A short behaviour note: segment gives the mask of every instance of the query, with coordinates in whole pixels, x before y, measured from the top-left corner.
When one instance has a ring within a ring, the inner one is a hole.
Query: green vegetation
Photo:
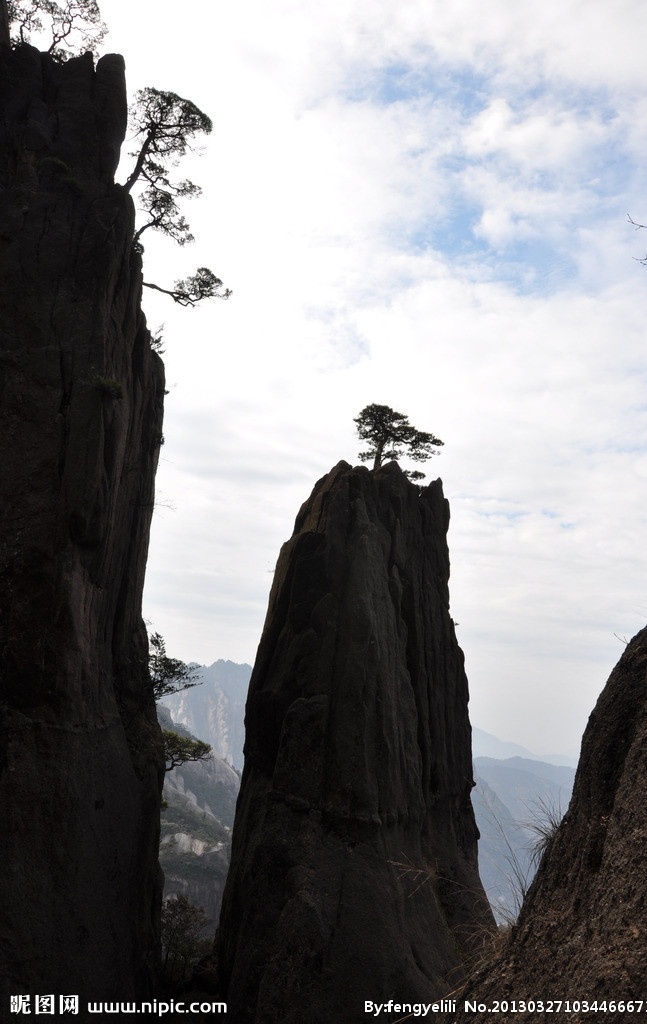
[[[152,633],[149,637],[149,658],[148,665],[153,687],[153,694],[156,702],[164,697],[201,684],[202,680],[198,679],[196,671],[188,666],[182,660],[171,658],[167,655],[164,638],[158,633]]]
[[[196,679],[196,672],[179,659],[170,658],[166,653],[165,641],[159,633],[154,633],[149,636],[149,652],[148,665],[153,691],[153,695],[156,702],[164,697],[201,684],[202,680]],[[166,771],[170,771],[174,768],[188,761],[205,761],[211,757],[212,749],[209,744],[179,734],[170,730],[163,730],[166,766]]]
[[[114,400],[118,400],[124,398],[124,390],[123,385],[114,379],[97,376],[93,377],[91,382],[93,387],[106,396]]]
[[[172,92],[167,92],[148,87],[137,92],[130,110],[130,125],[132,134],[140,143],[139,149],[129,154],[136,158],[135,166],[123,187],[129,192],[139,179],[145,185],[139,199],[140,208],[148,215],[148,219],[135,233],[136,242],[148,228],[158,229],[182,245],[193,239],[184,217],[180,215],[176,200],[201,194],[200,187],[187,180],[172,182],[168,173],[168,165],[175,166],[191,147],[190,142],[196,134],[211,134],[212,122],[196,105]]]
[[[230,289],[223,289],[223,282],[212,273],[211,269],[202,267],[198,269],[194,275],[184,279],[177,280],[170,290],[149,282],[143,282],[144,286],[158,291],[168,295],[177,303],[184,306],[194,306],[204,298],[220,298],[227,299],[232,294]]]
[[[80,196],[82,195],[84,190],[82,182],[77,178],[71,175],[66,175],[60,177],[60,183],[65,186],[73,195]]]
[[[166,764],[165,771],[170,771],[182,764],[188,762],[207,761],[212,755],[212,749],[210,745],[202,741],[183,736],[170,730],[162,730]]]
[[[167,168],[175,166],[188,150],[192,150],[195,135],[212,133],[212,123],[209,117],[190,101],[170,92],[149,87],[138,91],[130,110],[130,130],[140,147],[129,154],[135,158],[135,164],[123,187],[130,192],[137,183],[142,185],[137,204],[147,218],[134,235],[133,243],[139,248],[141,236],[149,229],[159,231],[182,246],[194,240],[187,221],[180,211],[178,201],[201,195],[201,187],[188,180],[172,180]],[[231,291],[223,288],[223,283],[209,268],[201,267],[190,277],[176,281],[171,289],[149,282],[143,282],[145,286],[169,295],[176,303],[192,307],[205,298],[229,298]]]
[[[531,860],[536,870],[540,863],[552,843],[564,816],[564,812],[559,802],[554,802],[547,798],[538,798],[535,802],[532,819],[523,823],[533,837],[531,845]]]
[[[190,975],[192,968],[211,949],[211,942],[204,934],[206,928],[210,923],[203,909],[192,904],[184,894],[178,894],[165,900],[162,905],[162,966],[166,981],[175,985],[183,984]]]
[[[355,419],[360,440],[369,442],[370,448],[358,454],[361,461],[373,460],[373,470],[378,469],[384,460],[398,460],[405,455],[415,461],[425,461],[436,453],[435,448],[445,443],[432,434],[419,431],[410,424],[406,416],[385,405],[372,404],[365,407]],[[404,471],[410,479],[421,479],[425,475],[418,471]]]
[[[169,799],[162,813],[162,823],[163,835],[168,835],[176,833],[185,833],[210,845],[228,842],[229,836],[225,824],[220,817],[216,818],[205,811],[200,812],[193,804],[189,806],[184,805],[173,793],[169,792]],[[213,814],[222,814],[216,800]]]
[[[69,174],[71,169],[67,163],[55,156],[47,156],[37,161],[37,167],[39,171],[48,171],[60,174]]]

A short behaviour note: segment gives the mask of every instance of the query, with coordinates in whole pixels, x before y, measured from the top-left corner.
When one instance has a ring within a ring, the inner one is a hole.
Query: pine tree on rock
[[[425,461],[437,453],[434,448],[444,445],[443,441],[437,438],[431,433],[419,431],[410,424],[407,416],[385,405],[371,404],[363,409],[355,420],[360,440],[369,442],[370,447],[365,451],[359,453],[359,459],[364,462],[373,460],[373,469],[379,469],[384,459],[397,461],[405,455],[415,461],[420,462]],[[418,471],[404,471],[410,479],[421,479],[425,475]]]

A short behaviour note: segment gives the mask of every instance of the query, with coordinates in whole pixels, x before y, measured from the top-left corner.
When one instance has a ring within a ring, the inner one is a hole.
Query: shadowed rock
[[[540,1000],[642,1000],[647,980],[647,810],[644,799],[647,776],[647,629],[643,629],[628,645],[592,712],[584,737],[570,807],[549,845],[523,906],[517,926],[496,960],[472,979],[464,996],[488,1003],[495,999],[522,998]],[[604,1014],[604,1019],[635,1021],[636,1013],[616,1009]],[[535,1021],[539,1014],[516,1014],[515,1021]],[[501,1017],[485,1013],[471,1018],[476,1021],[493,1021]]]
[[[30,47],[0,48],[0,831],[0,992],[5,1007],[7,994],[74,993],[86,999],[128,999],[148,993],[157,950],[160,885],[157,852],[163,752],[147,672],[147,646],[141,603],[162,419],[164,378],[140,309],[141,263],[132,250],[134,215],[131,200],[112,182],[127,117],[122,58],[104,57],[95,70],[89,55],[58,64]]]
[[[217,940],[221,981],[232,1019],[239,1023],[365,1021],[364,1000],[432,1001],[461,980],[464,958],[493,923],[477,873],[477,833],[470,801],[472,777],[467,679],[448,609],[449,560],[446,541],[449,513],[439,480],[422,490],[410,483],[394,462],[375,472],[341,463],[318,483],[297,517],[293,538],[281,550],[247,702],[245,764],[235,823],[232,858]]]

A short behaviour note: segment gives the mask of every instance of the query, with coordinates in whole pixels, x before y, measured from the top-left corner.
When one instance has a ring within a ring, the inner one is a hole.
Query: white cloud
[[[646,272],[630,258],[645,248],[624,218],[647,219],[644,112],[647,72],[643,52],[647,10],[639,1],[574,0],[541,5],[490,0],[486,19],[475,0],[308,4],[303,0],[248,1],[218,7],[186,0],[182,24],[193,27],[185,45],[168,30],[177,24],[177,6],[143,0],[135,7],[104,0],[103,15],[113,28],[110,46],[126,52],[131,88],[154,83],[195,99],[215,120],[205,155],[182,170],[204,186],[204,197],[186,210],[198,242],[184,251],[147,241],[148,279],[175,279],[200,263],[210,265],[235,292],[231,302],[182,312],[146,295],[151,324],[166,322],[168,404],[158,488],[177,509],[160,508],[152,535],[146,610],[174,654],[192,660],[253,660],[276,556],[314,482],[342,457],[353,462],[357,451],[352,418],[369,401],[387,402],[447,442],[428,472],[442,475],[451,503],[452,604],[466,655],[475,724],[536,749],[573,747],[621,646],[612,634],[629,635],[644,621],[642,537],[647,440],[643,297]]]
[[[613,124],[605,123],[597,112],[563,109],[535,101],[524,105],[523,113],[516,112],[506,99],[496,96],[473,120],[466,132],[465,145],[468,153],[477,157],[492,155],[504,156],[519,170],[536,177],[543,172],[548,171],[569,179],[578,177],[597,148],[608,142],[613,130]]]

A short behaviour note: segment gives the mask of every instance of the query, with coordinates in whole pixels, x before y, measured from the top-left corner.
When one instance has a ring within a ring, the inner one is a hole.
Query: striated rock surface
[[[131,247],[135,217],[130,199],[113,180],[127,119],[123,59],[110,54],[95,67],[89,54],[58,65],[31,47],[0,48],[0,625],[0,993],[5,1007],[7,994],[74,993],[85,999],[130,999],[149,992],[156,957],[160,887],[157,853],[163,751],[147,674],[147,644],[141,602],[162,419],[164,381],[161,360],[153,353],[141,308],[141,264]]]
[[[240,1024],[365,1021],[365,1000],[431,1002],[462,980],[463,959],[493,924],[477,871],[477,833],[470,801],[472,774],[467,680],[448,607],[449,562],[446,537],[450,513],[439,481],[419,490],[393,462],[375,473],[341,463],[318,483],[297,517],[293,538],[281,550],[247,702],[245,764],[234,829],[232,859],[216,943],[223,997],[228,1000],[230,1018]]]
[[[647,809],[644,798],[647,779],[647,629],[641,630],[628,645],[592,712],[584,735],[571,803],[547,850],[523,906],[516,928],[496,960],[477,974],[464,995],[490,1005],[493,999],[620,1001],[643,1000],[647,978]],[[604,1020],[635,1021],[636,1009],[632,1012],[608,1008]],[[543,1013],[519,1013],[514,1021],[544,1020]],[[475,1021],[500,1020],[500,1015],[481,1013],[469,1018]]]

